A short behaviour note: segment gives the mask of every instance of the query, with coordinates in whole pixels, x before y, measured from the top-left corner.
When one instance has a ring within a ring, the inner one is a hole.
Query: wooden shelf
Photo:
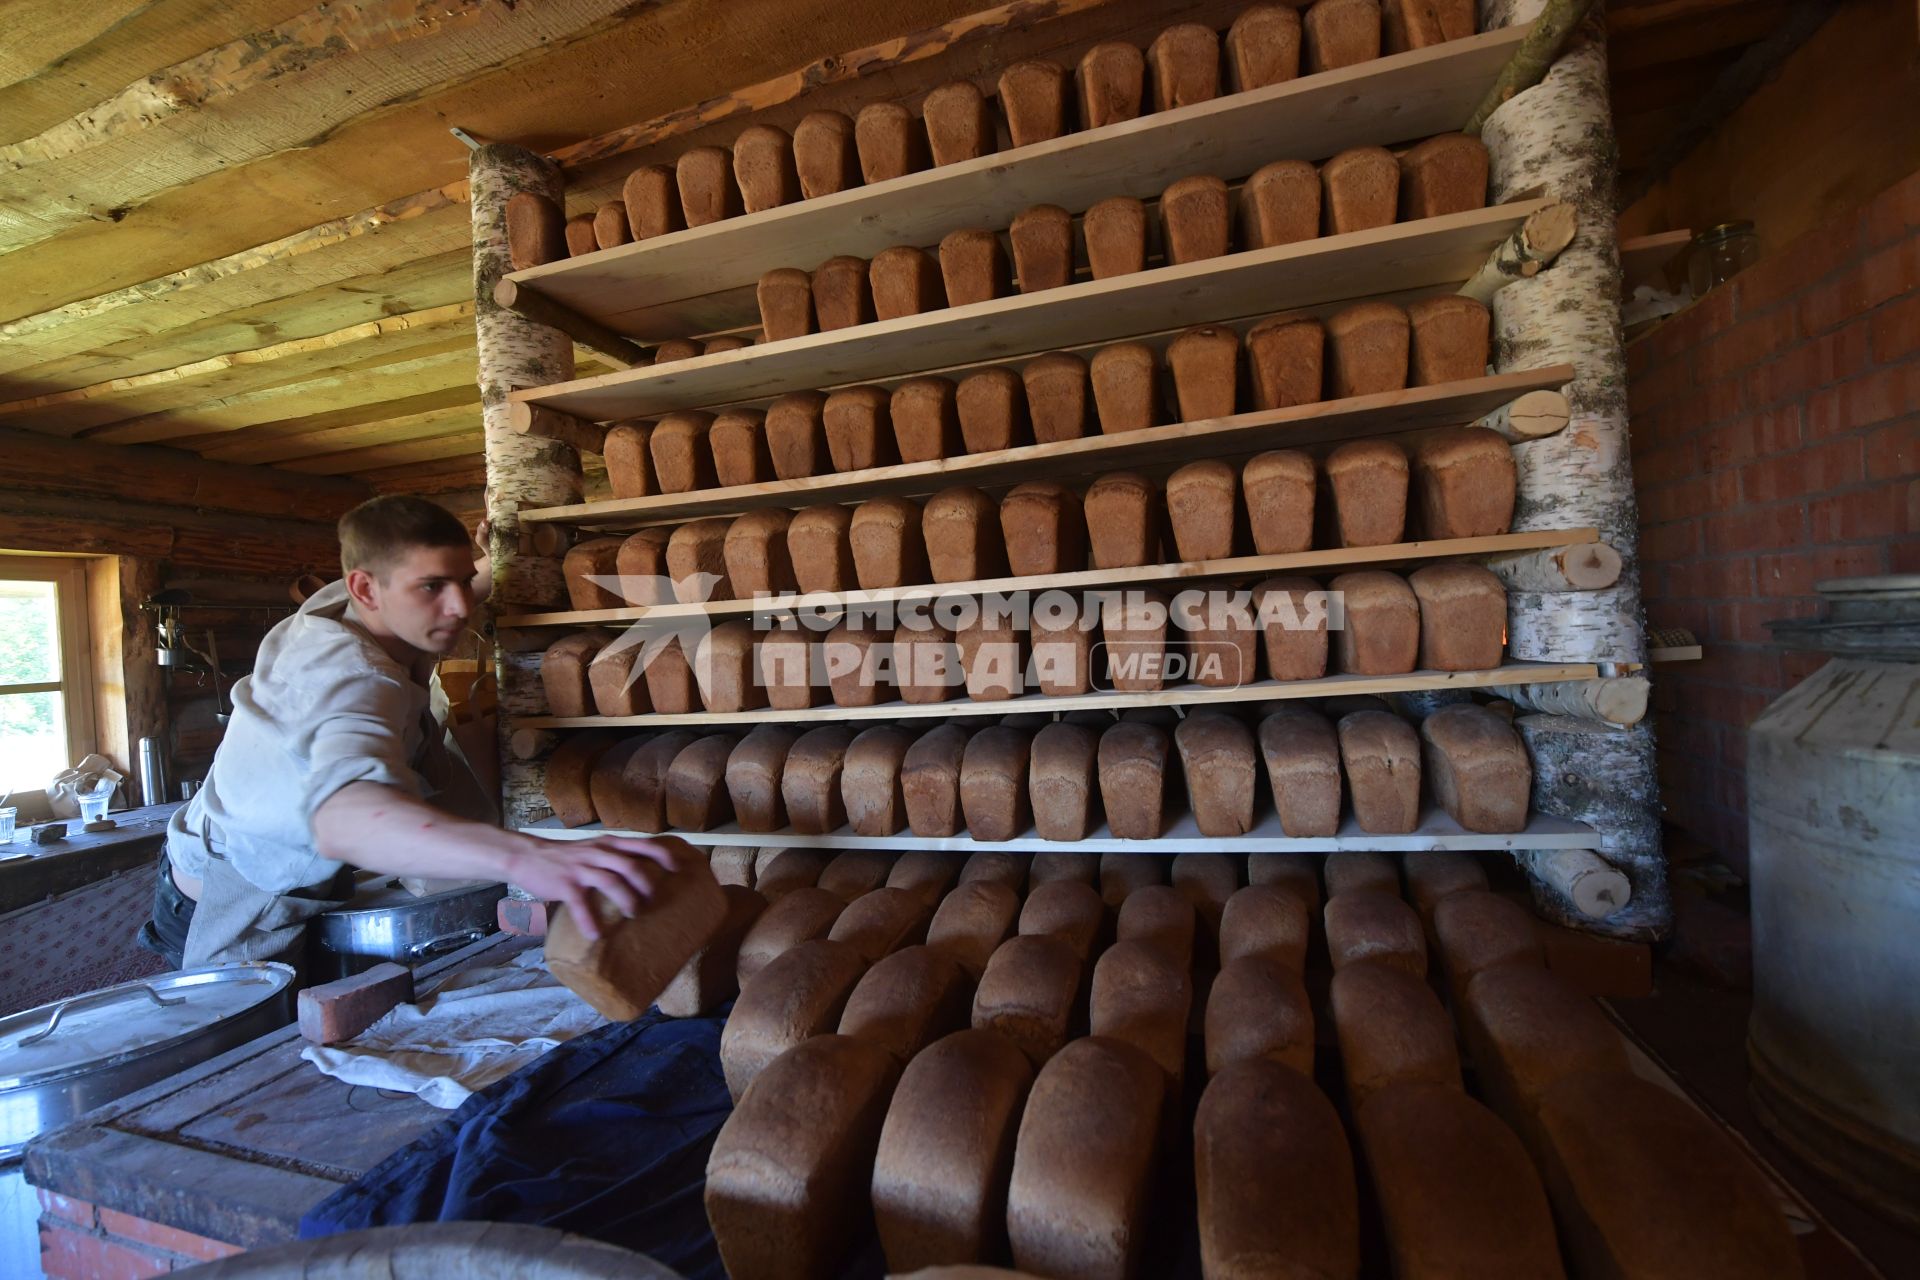
[[[1599,537],[1596,527],[1528,531],[1472,538],[1408,542],[1368,547],[1334,548],[1295,553],[1157,564],[1113,569],[908,586],[872,591],[794,593],[698,603],[508,615],[495,619],[501,627],[609,625],[680,618],[735,616],[859,605],[916,603],[954,596],[1053,590],[1088,590],[1146,583],[1340,569],[1456,557],[1483,556],[1593,542]]]
[[[1590,849],[1600,847],[1599,834],[1585,825],[1535,813],[1523,832],[1504,834],[1469,833],[1438,809],[1428,809],[1415,832],[1401,835],[1371,834],[1361,831],[1349,813],[1337,834],[1330,837],[1287,837],[1272,811],[1263,815],[1251,833],[1235,837],[1203,837],[1191,816],[1183,815],[1157,840],[1130,840],[1113,837],[1104,824],[1083,840],[1070,842],[1043,840],[1033,831],[1009,841],[977,841],[964,835],[946,838],[913,836],[909,831],[886,837],[860,836],[847,829],[821,836],[780,833],[746,833],[731,824],[709,831],[674,831],[670,833],[697,845],[846,849],[1026,852],[1129,853],[1166,855],[1198,851],[1318,853],[1348,850],[1395,852],[1446,850],[1499,851],[1522,849]],[[548,839],[583,839],[607,834],[645,838],[658,833],[602,828],[599,824],[569,829],[550,819],[520,829]]]
[[[1571,365],[1555,366],[1266,411],[935,460],[756,484],[526,510],[519,513],[521,522],[553,522],[595,527],[628,527],[776,507],[794,507],[886,495],[923,495],[956,485],[1008,486],[1026,481],[1190,461],[1282,447],[1300,447],[1374,435],[1468,424],[1530,391],[1557,389],[1572,378]]]
[[[756,320],[752,286],[761,274],[776,267],[810,268],[837,254],[867,258],[893,245],[929,246],[957,227],[1004,229],[1022,209],[1051,203],[1079,212],[1107,196],[1155,197],[1177,178],[1203,173],[1236,180],[1277,159],[1319,160],[1352,146],[1392,144],[1460,128],[1525,37],[1527,26],[1515,26],[1140,118],[513,273],[511,281],[614,329],[649,342],[723,330]]]
[[[701,725],[753,725],[769,722],[885,721],[965,717],[998,717],[1031,712],[1062,713],[1083,709],[1121,709],[1158,706],[1188,706],[1445,689],[1492,688],[1508,685],[1597,679],[1598,666],[1588,663],[1513,662],[1492,670],[1472,672],[1417,671],[1396,676],[1335,675],[1316,680],[1284,681],[1265,680],[1229,688],[1184,684],[1152,692],[1107,691],[1067,696],[1032,695],[995,701],[974,701],[961,697],[938,703],[920,704],[892,701],[866,707],[841,707],[830,704],[797,710],[758,709],[744,712],[649,713],[630,717],[579,717],[537,716],[515,717],[518,728],[659,728]]]
[[[823,389],[897,375],[926,373],[982,360],[1009,359],[1077,344],[1117,340],[1198,323],[1212,323],[1467,280],[1496,246],[1548,201],[1531,200],[1127,274],[708,355],[510,393],[508,398],[599,422],[758,401],[795,390]]]

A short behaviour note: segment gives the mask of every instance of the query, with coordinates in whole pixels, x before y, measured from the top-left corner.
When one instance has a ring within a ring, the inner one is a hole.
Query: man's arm
[[[605,836],[582,840],[547,840],[451,816],[392,786],[362,781],[343,785],[316,808],[311,821],[317,849],[324,857],[388,875],[509,881],[544,899],[564,902],[584,935],[598,937],[594,915],[587,905],[588,890],[598,890],[629,917],[652,892],[653,877],[678,865],[673,838],[658,841]]]

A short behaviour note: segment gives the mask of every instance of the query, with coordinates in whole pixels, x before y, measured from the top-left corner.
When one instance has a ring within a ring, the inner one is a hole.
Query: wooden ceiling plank
[[[244,427],[194,426],[189,434],[173,436],[166,441],[168,448],[198,452],[247,439],[284,439],[307,432],[387,421],[440,410],[465,409],[477,412],[480,401],[477,387],[454,386],[406,395],[383,401],[276,420],[243,424]]]
[[[301,473],[336,476],[405,463],[475,455],[484,452],[484,444],[478,434],[460,434],[408,442],[373,446],[325,455],[294,460],[278,464],[280,469]]]
[[[1769,36],[1781,23],[1789,10],[1786,0],[1771,0],[1759,4],[1749,0],[1720,14],[1677,21],[1628,33],[1609,40],[1608,59],[1610,74],[1629,72],[1748,45]]]
[[[465,405],[414,415],[312,431],[303,431],[266,437],[255,428],[227,434],[223,442],[201,451],[201,456],[214,460],[258,465],[279,463],[298,458],[318,456],[359,447],[472,432],[477,443],[483,433],[477,406]]]
[[[314,0],[84,0],[6,0],[6,42],[0,45],[0,119],[8,123],[0,141],[13,141],[39,132],[99,101],[101,85],[126,85],[227,41],[237,33],[272,26],[311,6]]]

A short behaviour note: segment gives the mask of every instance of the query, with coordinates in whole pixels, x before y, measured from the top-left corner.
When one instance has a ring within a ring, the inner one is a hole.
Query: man
[[[264,637],[252,673],[232,687],[232,717],[204,784],[170,821],[153,916],[140,940],[179,968],[257,959],[302,962],[307,921],[352,897],[352,867],[397,876],[510,881],[545,899],[566,902],[586,933],[596,933],[585,896],[596,889],[629,914],[650,891],[650,877],[674,862],[660,842],[609,837],[559,843],[504,830],[430,705],[429,683],[435,662],[458,647],[476,599],[488,593],[487,561],[474,562],[468,532],[448,511],[415,496],[384,496],[355,507],[338,522],[344,578],[315,593]]]

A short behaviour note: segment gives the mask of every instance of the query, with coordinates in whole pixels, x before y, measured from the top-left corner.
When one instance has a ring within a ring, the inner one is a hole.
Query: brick
[[[1887,245],[1807,291],[1795,308],[1801,331],[1811,336],[1846,322],[1851,318],[1920,287],[1920,240]]]
[[[500,899],[497,905],[497,922],[502,932],[522,936],[544,936],[547,930],[549,904],[542,901],[528,901],[509,897]]]
[[[1810,535],[1816,543],[1831,543],[1890,538],[1909,531],[1905,485],[1882,484],[1818,499],[1808,505]]]
[[[1668,563],[1699,555],[1702,544],[1701,521],[1690,519],[1641,528],[1640,551],[1643,565]]]
[[[1754,595],[1752,560],[1736,557],[1690,561],[1672,566],[1672,593],[1706,599],[1747,599]]]
[[[1791,345],[1800,336],[1794,310],[1790,308],[1778,308],[1736,324],[1701,348],[1694,361],[1699,377],[1706,381],[1729,376],[1768,359],[1776,352]]]
[[[1805,554],[1797,552],[1792,554],[1759,556],[1756,561],[1756,584],[1761,595],[1772,597],[1809,595],[1815,580],[1812,559]]]
[[[1818,393],[1808,403],[1807,432],[1814,437],[1827,437],[1920,412],[1920,362],[1875,370]]]
[[[1643,375],[1628,374],[1628,404],[1630,416],[1637,418],[1656,407],[1668,404],[1681,397],[1695,385],[1690,353],[1684,352],[1675,358],[1658,364]]]
[[[1598,998],[1641,998],[1652,993],[1651,947],[1562,927],[1536,918],[1536,928],[1548,968],[1587,996]]]
[[[1740,469],[1742,497],[1749,503],[1768,503],[1786,499],[1815,497],[1857,482],[1864,476],[1863,445],[1858,437],[1845,437],[1813,447],[1762,459]]]
[[[1711,556],[1750,555],[1755,551],[1800,545],[1804,542],[1806,527],[1805,508],[1796,501],[1711,515],[1704,520],[1707,552]]]
[[[1889,549],[1889,559],[1888,572],[1901,574],[1920,573],[1920,538],[1912,538],[1897,543]]]
[[[1720,685],[1742,689],[1773,688],[1780,682],[1777,654],[1770,649],[1754,645],[1723,644],[1703,651],[1702,659],[1696,666],[1699,676]]]
[[[1676,481],[1695,474],[1700,470],[1696,450],[1692,442],[1685,441],[1649,450],[1646,454],[1634,456],[1633,473],[1637,484],[1657,484]]]
[[[1870,319],[1872,357],[1878,363],[1891,363],[1914,354],[1920,347],[1920,293],[1897,301],[1877,311]]]
[[[1742,464],[1799,447],[1803,438],[1801,415],[1798,406],[1788,405],[1779,408],[1746,415],[1711,430],[1702,437],[1700,458],[1703,469],[1713,471]]]
[[[298,995],[298,1019],[302,1036],[315,1044],[337,1044],[355,1037],[399,1004],[413,1001],[414,991],[412,970],[388,961],[355,976],[303,989]]]
[[[1862,212],[1861,225],[1868,245],[1875,247],[1900,239],[1911,237],[1920,229],[1920,172],[1904,179],[1873,199]]]
[[[102,1207],[98,1210],[101,1227],[112,1236],[200,1261],[209,1262],[244,1252],[242,1247]]]
[[[1812,571],[1812,579],[1815,584],[1836,578],[1883,574],[1891,571],[1887,567],[1887,543],[1867,543],[1815,548],[1809,555]]]
[[[1870,342],[1869,318],[1861,317],[1851,323],[1801,343],[1780,355],[1757,371],[1757,376],[1749,382],[1749,391],[1757,406],[1773,405],[1783,400],[1799,400],[1811,392],[1858,374],[1867,367]]]
[[[1867,437],[1865,444],[1864,477],[1870,479],[1900,479],[1920,474],[1920,418],[1877,429]]]
[[[1742,273],[1731,285],[1736,299],[1735,312],[1743,317],[1760,314],[1776,304],[1787,301],[1857,257],[1860,249],[1857,219],[1843,216],[1800,236],[1788,246]]]
[[[43,1227],[41,1231],[41,1269],[50,1280],[143,1280],[173,1271],[174,1258],[122,1244],[97,1235],[84,1234],[65,1227]]]
[[[1733,319],[1733,299],[1731,290],[1713,290],[1704,298],[1674,316],[1648,337],[1655,360],[1665,362],[1700,345],[1708,338],[1726,328]]]
[[[35,1189],[44,1216],[56,1218],[90,1231],[96,1226],[96,1207],[90,1202],[73,1198],[39,1188]]]

